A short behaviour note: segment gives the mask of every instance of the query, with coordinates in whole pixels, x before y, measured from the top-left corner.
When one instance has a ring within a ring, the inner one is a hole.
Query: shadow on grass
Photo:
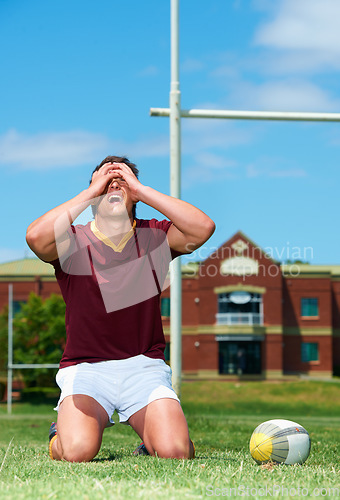
[[[90,462],[98,463],[102,463],[110,461],[122,461],[127,459],[135,459],[143,461],[146,460],[156,460],[158,457],[150,456],[134,456],[132,452],[129,452],[125,450],[121,452],[111,452],[105,449],[100,451],[100,456],[95,458]],[[196,460],[222,461],[232,463],[239,463],[239,459],[223,456],[217,456],[209,455],[208,452],[201,454],[196,454],[194,461]],[[163,460],[168,460],[167,458]]]
[[[123,454],[117,454],[109,453],[108,457],[99,458],[95,457],[91,462],[97,463],[101,463],[109,461],[116,461],[123,458]]]

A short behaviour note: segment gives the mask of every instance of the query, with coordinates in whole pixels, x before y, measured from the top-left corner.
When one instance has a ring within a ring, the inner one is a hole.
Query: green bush
[[[54,404],[57,404],[60,392],[57,386],[52,387],[32,387],[26,388],[21,391],[21,402],[40,403],[45,403],[52,402],[52,400]]]
[[[64,348],[66,335],[65,328],[65,304],[63,298],[59,295],[53,294],[48,298],[44,300],[38,295],[31,293],[27,302],[23,304],[20,311],[15,316],[13,320],[13,363],[18,364],[58,364]],[[21,369],[21,375],[27,387],[43,386],[53,386],[56,369],[42,368],[44,369]],[[1,355],[0,366],[7,367],[7,344],[8,340],[7,325],[8,312],[6,308],[0,316],[0,349]]]

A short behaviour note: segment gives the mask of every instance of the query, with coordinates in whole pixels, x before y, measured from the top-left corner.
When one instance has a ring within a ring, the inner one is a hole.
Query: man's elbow
[[[34,251],[38,243],[39,239],[37,232],[29,227],[26,232],[26,241],[31,250]]]
[[[201,244],[205,243],[213,234],[215,230],[216,226],[213,220],[209,218],[205,221],[201,237],[202,237],[202,241]]]
[[[215,222],[211,219],[209,217],[209,222],[207,224],[208,239],[212,236],[215,231],[216,227]]]
[[[202,225],[199,234],[198,233],[194,241],[192,241],[191,250],[192,251],[193,251],[200,247],[212,236],[214,232],[216,227],[214,222],[211,218],[207,218]]]
[[[45,257],[49,255],[50,246],[46,240],[43,233],[37,228],[32,228],[28,227],[26,234],[26,241],[29,247],[39,258],[44,260]]]

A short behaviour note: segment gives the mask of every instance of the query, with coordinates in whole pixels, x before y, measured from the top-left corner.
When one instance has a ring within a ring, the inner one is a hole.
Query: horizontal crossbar
[[[9,364],[8,367],[8,369],[26,369],[45,368],[59,368],[59,364]]]
[[[336,122],[340,122],[340,113],[303,112],[277,111],[249,111],[227,110],[190,109],[188,110],[182,109],[179,114],[183,118],[204,118],[227,119],[267,120],[290,121],[307,121]],[[170,116],[170,108],[150,108],[150,115],[153,116],[165,117]]]

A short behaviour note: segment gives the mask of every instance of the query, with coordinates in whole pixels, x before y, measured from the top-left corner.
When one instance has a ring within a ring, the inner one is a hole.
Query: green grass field
[[[47,434],[50,423],[56,416],[51,405],[41,404],[15,403],[11,418],[6,415],[6,405],[0,405],[0,499],[80,499],[161,498],[172,499],[230,497],[261,498],[266,497],[289,498],[294,497],[321,498],[340,497],[340,465],[338,453],[340,441],[340,384],[335,382],[311,382],[303,381],[280,383],[258,382],[185,382],[182,389],[182,404],[188,420],[191,436],[196,446],[196,459],[189,461],[160,459],[151,457],[133,457],[132,452],[139,443],[139,439],[130,427],[119,425],[105,431],[102,447],[94,462],[77,464],[50,461],[47,451]],[[311,454],[305,464],[292,466],[278,465],[257,466],[249,454],[249,442],[252,431],[261,421],[281,417],[297,421],[309,431],[312,442]]]

